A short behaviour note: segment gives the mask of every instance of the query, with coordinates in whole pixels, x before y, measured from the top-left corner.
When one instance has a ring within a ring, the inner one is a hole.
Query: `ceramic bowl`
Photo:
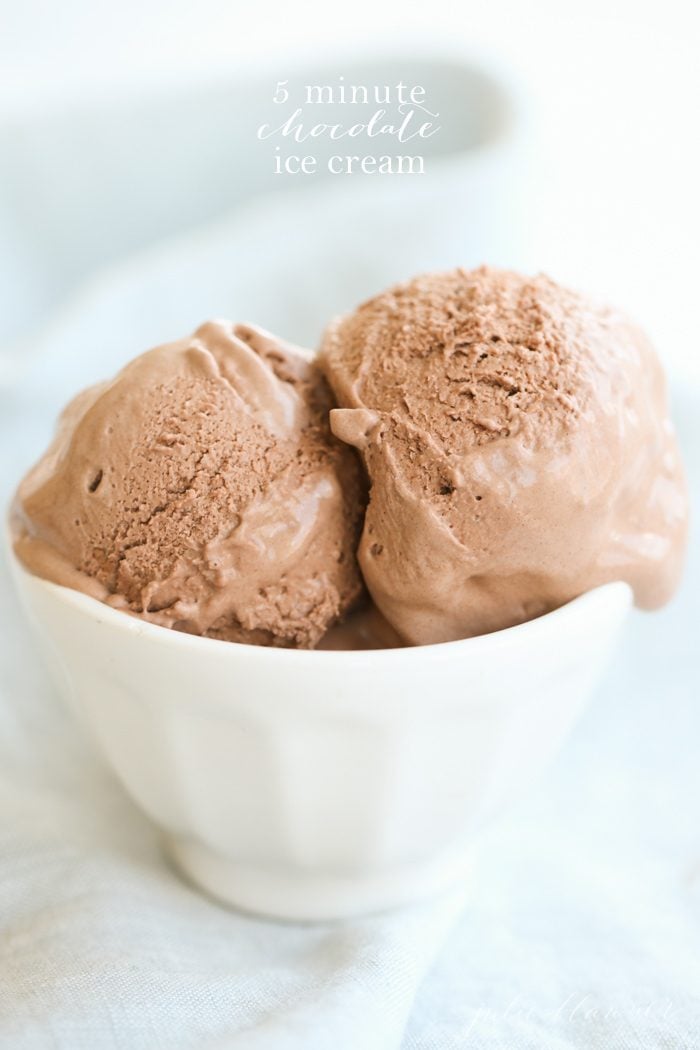
[[[461,879],[469,867],[476,832],[543,769],[569,731],[600,676],[632,598],[625,583],[608,584],[537,620],[486,636],[417,648],[342,652],[271,649],[199,638],[149,624],[83,595],[30,575],[12,558],[20,596],[38,632],[62,692],[129,794],[165,833],[173,859],[192,881],[224,902],[243,909],[285,919],[322,920],[381,910],[441,890]]]

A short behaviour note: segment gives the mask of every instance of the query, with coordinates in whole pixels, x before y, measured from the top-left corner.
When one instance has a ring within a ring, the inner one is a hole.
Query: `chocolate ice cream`
[[[49,580],[75,588],[154,623],[209,637],[279,646],[312,647],[361,594],[362,586],[355,558],[363,508],[362,480],[355,455],[328,432],[329,389],[306,354],[253,327],[211,321],[182,341],[156,348],[129,363],[112,381],[84,391],[65,409],[53,445],[20,485],[13,514],[16,553],[31,571]]]
[[[680,576],[686,532],[687,504],[683,473],[667,409],[664,378],[657,357],[643,333],[624,317],[540,276],[535,278],[485,268],[424,276],[380,294],[327,329],[320,361],[341,407],[330,412],[333,433],[362,452],[372,487],[358,556],[365,581],[379,609],[404,639],[413,644],[440,642],[497,630],[536,617],[609,580],[628,581],[641,608],[654,608],[669,600]]]

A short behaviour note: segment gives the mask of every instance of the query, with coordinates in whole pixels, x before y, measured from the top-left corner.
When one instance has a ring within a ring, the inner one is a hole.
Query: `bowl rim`
[[[527,645],[543,634],[566,625],[566,621],[594,614],[601,604],[615,603],[625,612],[632,606],[633,592],[629,584],[621,580],[604,583],[587,591],[556,609],[523,623],[492,632],[468,638],[423,645],[373,649],[295,649],[228,641],[181,632],[141,619],[138,615],[114,608],[96,598],[69,587],[54,583],[31,572],[21,562],[10,543],[8,552],[19,590],[23,591],[25,586],[43,587],[55,598],[74,609],[80,614],[118,632],[147,638],[167,649],[173,646],[199,651],[213,658],[226,659],[226,653],[251,661],[262,660],[284,664],[314,666],[335,661],[345,665],[351,662],[365,661],[374,663],[426,659],[444,659],[467,655],[474,656],[515,645]]]

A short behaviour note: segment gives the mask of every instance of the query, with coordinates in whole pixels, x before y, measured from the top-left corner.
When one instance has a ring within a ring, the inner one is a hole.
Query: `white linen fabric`
[[[697,662],[700,568],[694,545],[683,590],[671,607],[655,616],[635,614],[605,684],[545,779],[479,841],[471,879],[446,897],[387,914],[339,924],[301,925],[275,923],[229,912],[184,883],[163,858],[158,833],[128,800],[55,697],[3,568],[0,685],[0,1047],[6,1050],[454,1050],[686,1048],[700,1047],[700,716]],[[45,444],[56,409],[78,386],[109,373],[129,355],[200,320],[202,311],[261,321],[292,335],[317,328],[326,297],[339,304],[380,273],[356,272],[349,258],[331,272],[313,260],[320,282],[315,295],[278,294],[268,319],[262,290],[250,306],[255,272],[270,264],[270,238],[280,238],[280,217],[272,213],[253,230],[253,218],[232,221],[197,240],[175,244],[103,279],[69,309],[28,359],[30,367],[1,396],[2,499],[8,500],[15,481]],[[686,387],[676,402],[694,492],[700,488],[700,393]],[[258,261],[236,271],[242,243]],[[287,257],[288,273],[300,263]]]

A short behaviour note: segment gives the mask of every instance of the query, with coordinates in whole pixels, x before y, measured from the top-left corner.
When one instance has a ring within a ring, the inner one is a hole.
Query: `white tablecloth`
[[[480,841],[470,883],[446,898],[383,916],[338,925],[302,926],[276,924],[228,912],[183,883],[162,857],[157,833],[130,803],[63,710],[50,686],[3,571],[0,596],[3,618],[0,693],[0,1047],[10,1050],[223,1050],[457,1050],[688,1048],[700,1046],[700,701],[697,666],[700,566],[694,549],[683,591],[670,608],[655,616],[635,614],[607,680],[545,780]],[[3,497],[45,442],[53,410],[80,381],[111,371],[117,357],[130,355],[179,303],[177,253],[101,283],[70,312],[36,351],[33,367],[0,401]],[[696,493],[700,482],[700,394],[680,384],[677,413]],[[160,288],[160,319],[149,315],[148,282]],[[206,279],[207,251],[192,247],[202,281]]]

